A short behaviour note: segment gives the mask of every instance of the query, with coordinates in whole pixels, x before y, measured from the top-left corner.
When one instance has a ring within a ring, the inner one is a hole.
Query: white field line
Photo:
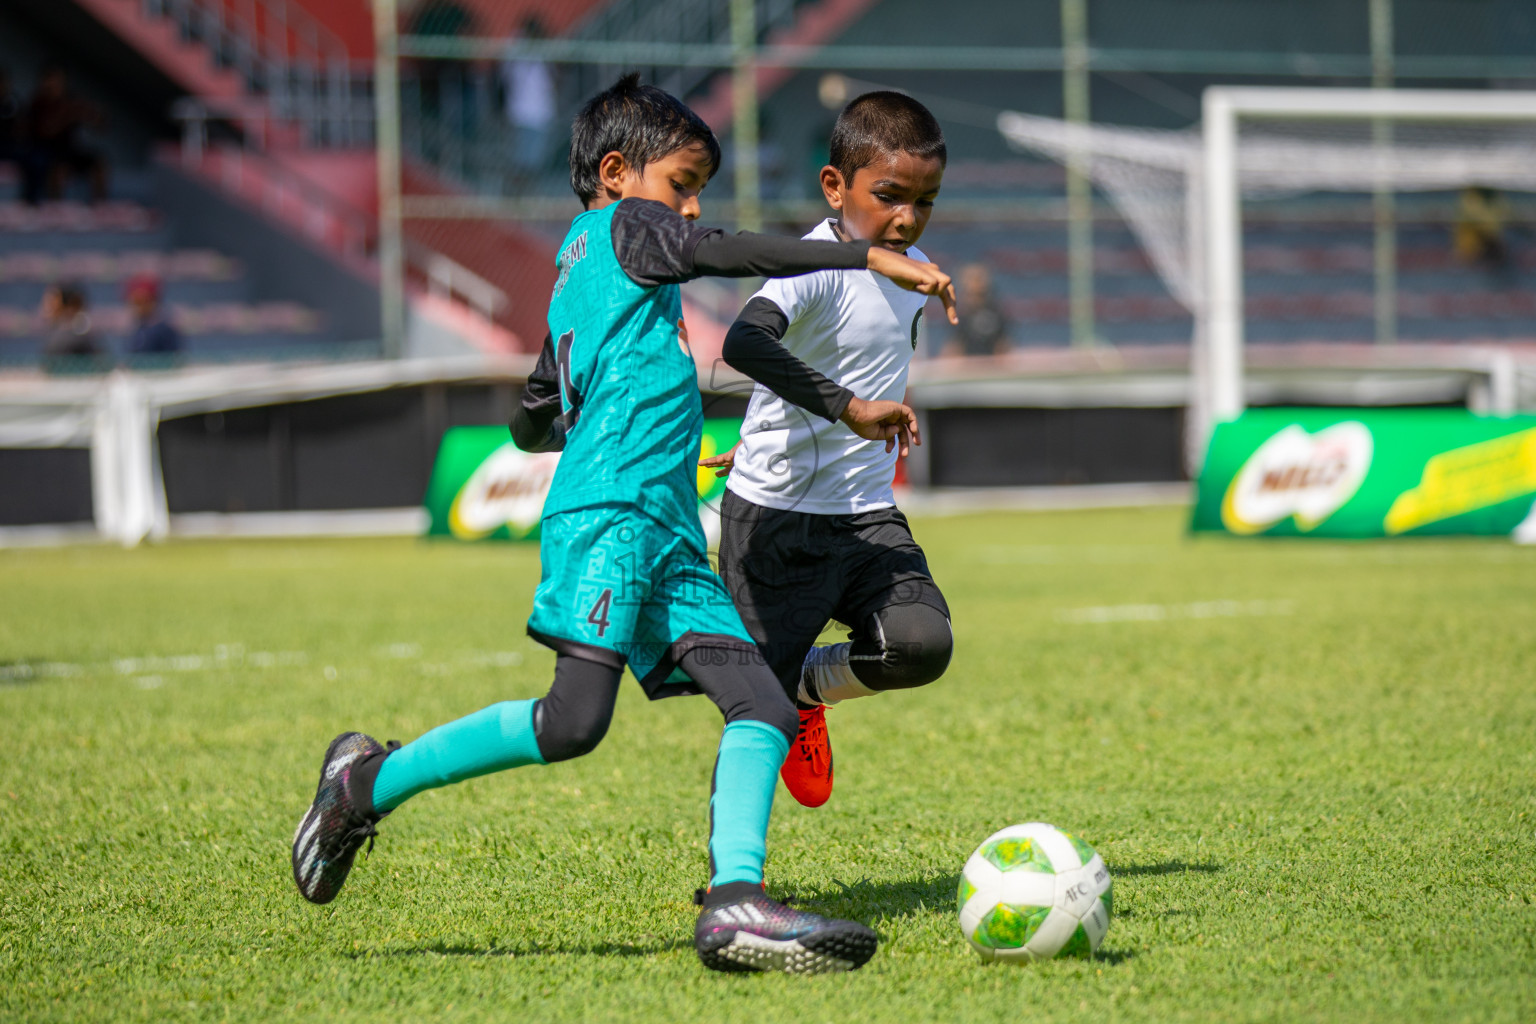
[[[898,506],[907,513],[922,516],[941,516],[1010,511],[1063,511],[1112,508],[1188,505],[1192,499],[1192,483],[1093,484],[1057,486],[899,489],[896,496]]]
[[[301,651],[246,651],[239,645],[220,645],[210,657],[201,654],[115,658],[112,662],[113,669],[120,675],[137,675],[145,673],[186,672],[204,671],[248,665],[256,668],[287,667],[307,664],[309,653]]]
[[[1170,560],[1179,553],[1179,548],[1166,545],[1140,544],[1085,544],[1081,545],[1040,544],[1036,545],[986,545],[970,551],[970,560],[990,564],[1035,565],[1069,565],[1084,564],[1109,565],[1145,564]]]
[[[222,538],[253,537],[395,536],[417,536],[425,533],[428,523],[428,512],[420,507],[362,510],[237,513],[184,513],[168,517],[172,537]]]
[[[22,683],[44,678],[64,678],[83,674],[85,670],[83,666],[71,663],[53,662],[44,662],[34,663],[23,662],[8,664],[0,664],[0,684],[9,683]]]
[[[1153,622],[1223,618],[1283,616],[1294,614],[1296,601],[1288,599],[1276,600],[1213,600],[1171,605],[1157,604],[1131,604],[1064,609],[1059,609],[1055,615],[1058,622],[1079,624],[1101,624],[1131,622]]]
[[[209,653],[165,655],[118,656],[104,662],[92,663],[46,662],[36,661],[0,662],[0,684],[25,684],[46,679],[77,677],[94,672],[109,673],[129,677],[142,688],[154,688],[162,684],[166,675],[216,671],[243,668],[263,669],[300,667],[310,664],[311,655],[305,651],[246,650],[242,644],[219,644]],[[513,668],[523,664],[524,654],[519,651],[493,651],[474,650],[450,653],[448,662],[423,667],[441,674],[467,667]],[[419,660],[422,656],[422,646],[412,643],[392,643],[375,651],[377,656],[393,660]],[[325,665],[322,670],[327,679],[335,679],[338,671],[335,665]]]

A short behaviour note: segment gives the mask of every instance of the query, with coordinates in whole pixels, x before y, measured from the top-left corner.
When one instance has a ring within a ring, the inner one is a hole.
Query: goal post
[[[1418,122],[1536,125],[1536,91],[1426,90],[1213,86],[1203,94],[1203,187],[1198,189],[1201,205],[1206,309],[1197,313],[1198,324],[1194,344],[1204,349],[1195,355],[1190,432],[1202,448],[1214,424],[1237,416],[1245,409],[1242,220],[1243,174],[1249,170],[1240,151],[1239,123],[1246,120],[1341,120],[1382,123]],[[1380,148],[1376,167],[1364,167],[1362,176],[1387,190],[1402,185],[1401,155],[1389,142]],[[1530,181],[1500,181],[1501,168],[1487,167],[1488,183],[1530,188]],[[1536,166],[1513,172],[1516,179],[1536,177]],[[1298,184],[1305,181],[1305,169],[1295,175]],[[1468,180],[1475,180],[1475,168],[1467,168]]]
[[[1200,469],[1213,423],[1237,416],[1245,408],[1243,204],[1246,200],[1281,200],[1313,193],[1369,195],[1425,194],[1477,187],[1536,196],[1536,91],[1437,90],[1214,86],[1203,94],[1203,122],[1177,130],[1076,123],[1009,110],[997,115],[997,128],[1012,148],[1082,168],[1120,212],[1170,296],[1190,314],[1192,325],[1185,462],[1192,475]],[[1494,411],[1513,412],[1519,393],[1501,349],[1482,346],[1459,356],[1433,356],[1489,377],[1485,403]],[[1399,312],[1395,274],[1382,274],[1380,201],[1376,202],[1375,342],[1382,339],[1383,308]],[[1463,312],[1478,301],[1474,292],[1455,308]],[[1517,337],[1525,343],[1536,337],[1535,323]],[[1433,305],[1415,300],[1416,317]]]

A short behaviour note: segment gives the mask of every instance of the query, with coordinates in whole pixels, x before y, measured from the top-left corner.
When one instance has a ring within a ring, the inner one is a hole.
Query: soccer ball
[[[1112,882],[1103,861],[1090,844],[1049,824],[1039,822],[1008,827],[987,838],[969,858],[960,877],[957,900],[962,933],[985,961],[1019,962],[1049,959],[1056,956],[1092,957],[1109,929]]]

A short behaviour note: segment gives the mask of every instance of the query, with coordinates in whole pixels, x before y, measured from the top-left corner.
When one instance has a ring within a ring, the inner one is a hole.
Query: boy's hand
[[[734,466],[734,456],[741,443],[740,441],[730,449],[724,453],[701,459],[699,463],[701,467],[716,469],[715,477],[720,478],[728,476]]]
[[[882,440],[886,442],[885,450],[889,452],[899,443],[901,457],[909,454],[909,444],[921,444],[916,416],[910,407],[895,401],[866,401],[853,396],[840,419],[857,435],[868,440]],[[932,265],[915,263],[913,265],[925,267]]]
[[[949,276],[932,263],[916,261],[907,256],[879,246],[870,246],[867,264],[868,269],[888,278],[903,288],[939,297],[944,306],[949,322],[955,326],[959,322],[953,285]]]

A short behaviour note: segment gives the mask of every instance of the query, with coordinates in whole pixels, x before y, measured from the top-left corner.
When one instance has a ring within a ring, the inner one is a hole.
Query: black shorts
[[[912,536],[905,515],[894,507],[863,513],[831,515],[765,508],[727,491],[721,505],[720,573],[748,630],[785,687],[798,683],[800,668],[809,649],[831,619],[849,626],[857,638],[871,614],[892,606],[915,603],[929,605],[949,617],[947,603],[931,575],[923,551]]]

